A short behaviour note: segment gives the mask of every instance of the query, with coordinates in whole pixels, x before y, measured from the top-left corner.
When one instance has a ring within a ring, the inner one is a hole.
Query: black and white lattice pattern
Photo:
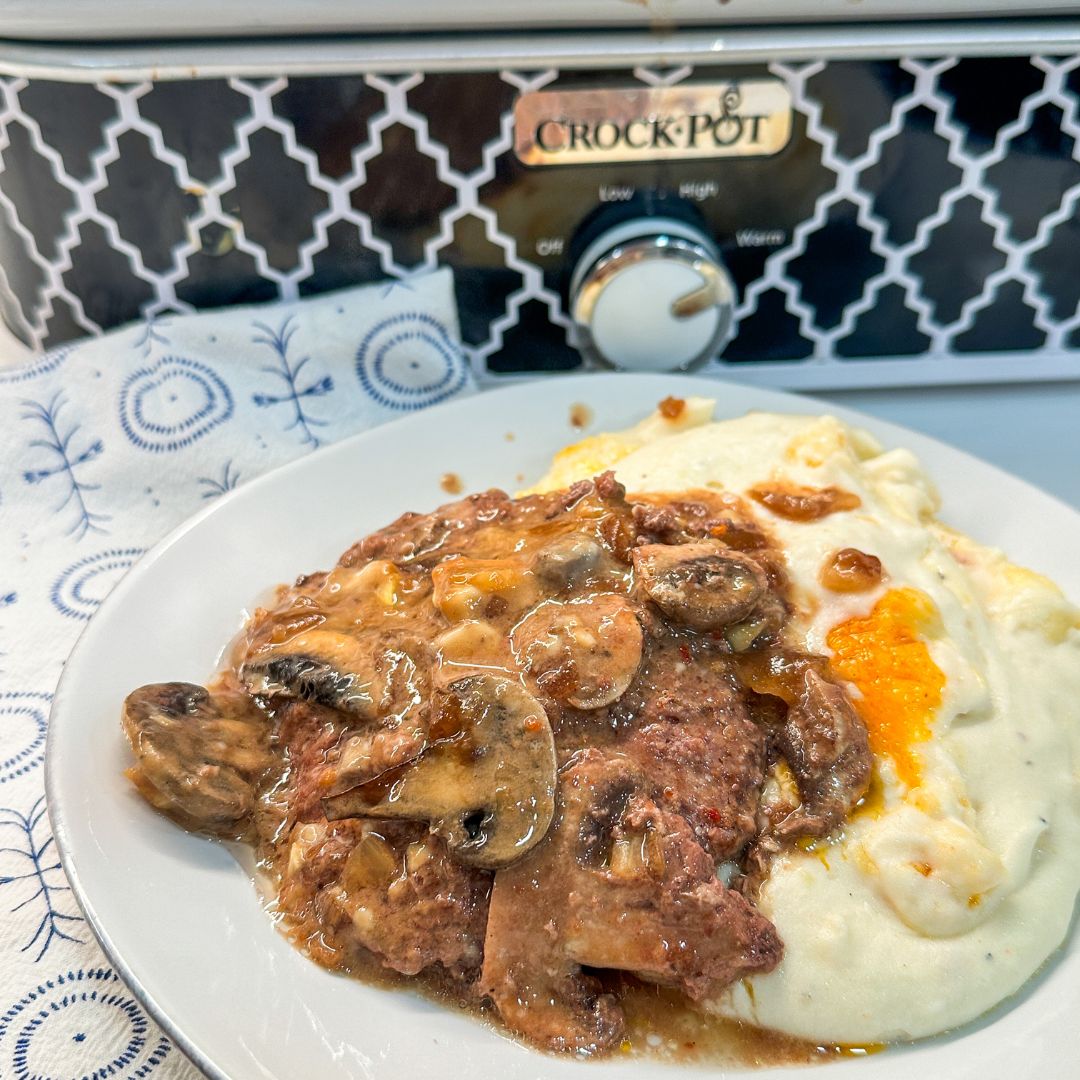
[[[0,313],[18,335],[39,350],[129,319],[241,301],[290,298],[380,276],[408,279],[444,263],[456,267],[465,346],[478,375],[579,365],[565,299],[565,259],[539,257],[525,221],[530,204],[568,236],[596,201],[577,169],[526,170],[514,159],[512,103],[517,93],[592,79],[605,85],[727,79],[731,69],[682,67],[628,72],[495,72],[73,84],[0,78]],[[735,336],[718,364],[751,378],[796,385],[1080,375],[1080,56],[783,63],[740,69],[740,74],[772,74],[790,87],[796,120],[792,144],[774,159],[713,165],[726,180],[722,199],[699,209],[718,237],[739,289]],[[740,223],[759,227],[772,237],[756,248],[735,241]],[[657,184],[650,166],[632,166],[638,184]],[[599,181],[630,175],[607,166]]]

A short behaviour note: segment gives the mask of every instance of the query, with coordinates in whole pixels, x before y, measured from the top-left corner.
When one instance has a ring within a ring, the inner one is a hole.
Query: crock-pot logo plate
[[[515,150],[520,161],[531,166],[735,156],[767,156],[779,152],[790,140],[792,122],[791,95],[785,84],[776,79],[752,79],[718,83],[689,83],[663,88],[613,88],[539,91],[522,94],[515,103]]]

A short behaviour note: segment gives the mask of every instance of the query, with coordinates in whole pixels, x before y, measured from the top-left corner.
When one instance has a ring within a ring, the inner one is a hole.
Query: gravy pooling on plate
[[[332,570],[305,576],[254,615],[232,650],[230,667],[210,690],[176,682],[143,687],[127,697],[123,720],[137,759],[129,774],[147,800],[189,828],[254,844],[277,889],[276,907],[293,938],[321,965],[359,973],[379,964],[465,1002],[484,1005],[510,1029],[541,1048],[591,1054],[625,1047],[627,1013],[642,1016],[641,983],[669,988],[680,1001],[699,1002],[780,963],[784,942],[756,904],[757,891],[777,854],[839,828],[868,790],[872,764],[866,728],[824,659],[784,643],[793,608],[782,555],[739,498],[708,490],[633,501],[607,472],[559,491],[513,499],[499,491],[475,495],[426,515],[409,514],[352,547]],[[788,782],[782,791],[771,779],[780,768]]]

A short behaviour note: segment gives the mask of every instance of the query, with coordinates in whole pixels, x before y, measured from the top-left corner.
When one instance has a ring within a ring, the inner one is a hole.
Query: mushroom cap
[[[553,818],[556,783],[556,761],[553,735],[544,708],[517,680],[494,674],[479,674],[453,682],[442,695],[442,728],[451,730],[449,735],[436,741],[414,762],[374,782],[322,801],[328,820],[357,817],[427,820],[434,832],[443,837],[451,854],[460,862],[483,869],[497,869],[516,861],[544,837]]]
[[[137,762],[128,775],[150,804],[179,818],[187,826],[216,835],[230,835],[254,807],[254,785],[270,764],[266,719],[244,694],[224,692],[212,694],[201,686],[180,682],[143,685],[128,695],[122,707],[122,722]]]
[[[302,633],[279,645],[258,653],[241,664],[239,674],[251,693],[299,698],[369,719],[376,716],[378,692],[374,650],[357,636],[319,629]]]
[[[543,691],[577,709],[592,710],[611,704],[625,692],[640,667],[643,648],[643,635],[640,623],[631,605],[621,594],[599,593],[570,601],[548,600],[540,604],[514,627],[511,633],[511,647],[518,661],[535,679]]]
[[[768,589],[768,578],[763,568],[753,557],[717,542],[702,541],[680,545],[650,544],[634,549],[632,558],[636,575],[649,597],[671,621],[701,631],[718,630],[747,618]]]
[[[604,571],[613,561],[606,548],[594,537],[578,533],[568,533],[557,538],[537,552],[534,559],[534,571],[546,587],[557,590],[579,586],[603,575]]]

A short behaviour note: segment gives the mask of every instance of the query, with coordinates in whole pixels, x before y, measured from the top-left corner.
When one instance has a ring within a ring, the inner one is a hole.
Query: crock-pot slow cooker
[[[8,0],[0,40],[0,314],[18,337],[40,350],[126,321],[217,305],[302,296],[380,277],[400,282],[443,263],[455,267],[465,344],[481,376],[585,367],[735,369],[741,378],[803,388],[1074,377],[1080,370],[1080,3],[976,4],[959,0],[669,0],[665,3],[581,0],[534,4],[419,1],[165,4]]]

